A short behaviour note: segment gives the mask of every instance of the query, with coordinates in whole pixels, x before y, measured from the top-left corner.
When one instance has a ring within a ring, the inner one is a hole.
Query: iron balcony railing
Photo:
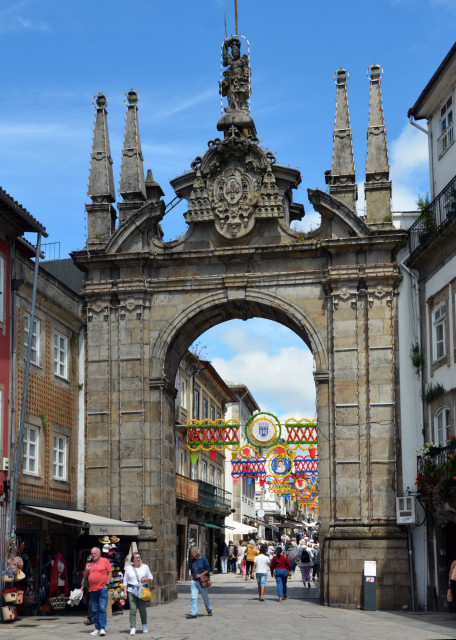
[[[418,456],[417,461],[417,468],[419,476],[428,477],[434,477],[444,481],[454,477],[454,465],[450,465],[451,456],[456,452],[456,446],[454,440],[448,445],[443,447],[439,446],[430,449],[429,455],[424,457]]]
[[[198,501],[200,505],[229,512],[231,508],[231,500],[232,494],[222,489],[201,480],[198,480]]]
[[[423,212],[413,225],[409,228],[410,248],[412,254],[420,245],[431,237],[456,214],[456,175]]]

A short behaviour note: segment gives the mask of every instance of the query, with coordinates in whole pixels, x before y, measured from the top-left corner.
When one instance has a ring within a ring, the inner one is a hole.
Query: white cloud
[[[210,361],[223,378],[246,384],[249,388],[262,410],[276,414],[280,414],[281,420],[291,416],[297,419],[305,418],[313,418],[315,414],[315,385],[313,377],[313,358],[311,353],[307,348],[287,347],[281,349],[275,354],[262,350],[238,353],[230,359],[215,357]]]
[[[390,176],[393,182],[392,193],[392,211],[416,211],[416,201],[419,194],[429,192],[428,159],[428,139],[425,134],[407,123],[398,137],[390,144],[391,156]]]

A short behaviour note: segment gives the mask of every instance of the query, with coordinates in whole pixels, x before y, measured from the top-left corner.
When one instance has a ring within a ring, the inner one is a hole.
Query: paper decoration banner
[[[202,421],[196,420],[191,420],[187,422],[187,446],[190,450],[197,451],[198,449],[209,450],[213,449],[220,451],[225,449],[236,450],[240,447],[239,436],[239,422],[234,420],[226,421],[222,420],[212,421],[207,419]]]

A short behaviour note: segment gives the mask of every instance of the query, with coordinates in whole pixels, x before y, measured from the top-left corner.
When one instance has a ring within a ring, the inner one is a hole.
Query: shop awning
[[[264,525],[266,529],[269,529],[275,532],[279,532],[279,528],[274,524],[270,523],[265,523]]]
[[[212,522],[207,522],[194,520],[190,520],[190,523],[209,528],[220,529],[222,528],[222,525]]]
[[[80,526],[89,527],[89,535],[122,535],[131,537],[135,537],[139,535],[138,525],[89,513],[80,511],[21,504],[20,513],[39,517],[60,523],[74,526],[76,522]]]
[[[234,521],[228,520],[223,528],[223,529],[229,531],[229,533],[241,535],[253,533],[257,532],[257,528],[253,527]]]
[[[285,520],[284,522],[278,523],[276,525],[277,527],[282,528],[305,528],[305,526],[303,522],[299,522],[295,521]]]

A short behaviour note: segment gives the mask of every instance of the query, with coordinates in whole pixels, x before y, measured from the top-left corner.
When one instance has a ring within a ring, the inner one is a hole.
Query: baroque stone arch
[[[232,319],[246,319],[259,317],[280,323],[289,328],[300,337],[311,350],[315,360],[316,372],[323,373],[328,371],[328,361],[326,349],[318,330],[305,310],[274,294],[257,290],[246,291],[241,289],[227,295],[225,292],[211,293],[181,311],[173,318],[155,343],[151,360],[151,377],[158,377],[161,373],[171,385],[180,360],[188,347],[202,334],[213,326]]]
[[[137,93],[129,91],[120,186],[122,199],[116,211],[104,96],[98,98],[89,192],[93,204],[87,205],[87,246],[72,256],[85,275],[83,293],[87,307],[86,462],[87,510],[139,524],[139,544],[160,580],[153,596],[158,603],[177,598],[175,563],[176,505],[174,374],[185,349],[208,328],[231,318],[263,317],[280,322],[302,337],[315,356],[318,409],[320,530],[322,570],[321,602],[358,607],[362,596],[363,560],[376,560],[378,572],[377,602],[379,607],[394,606],[409,599],[406,539],[396,523],[395,501],[400,457],[397,417],[397,358],[398,354],[397,301],[400,270],[394,257],[407,238],[390,224],[388,171],[369,164],[366,223],[355,213],[356,187],[353,163],[348,161],[351,142],[345,98],[340,103],[332,170],[327,176],[330,194],[309,189],[309,199],[323,220],[320,228],[305,234],[292,229],[291,222],[303,219],[305,208],[291,197],[301,180],[300,171],[278,164],[274,155],[261,146],[247,105],[249,65],[236,44],[231,56],[225,51],[222,93],[230,104],[217,125],[221,137],[208,141],[208,148],[191,163],[191,170],[170,181],[177,198],[186,202],[187,231],[178,241],[164,242],[159,223],[165,213],[162,190],[149,174],[145,180],[137,116]],[[371,122],[370,157],[378,158],[375,140],[384,129],[378,118]],[[372,114],[381,112],[377,66],[371,94],[378,103]],[[339,70],[338,93],[344,93],[344,72]]]

